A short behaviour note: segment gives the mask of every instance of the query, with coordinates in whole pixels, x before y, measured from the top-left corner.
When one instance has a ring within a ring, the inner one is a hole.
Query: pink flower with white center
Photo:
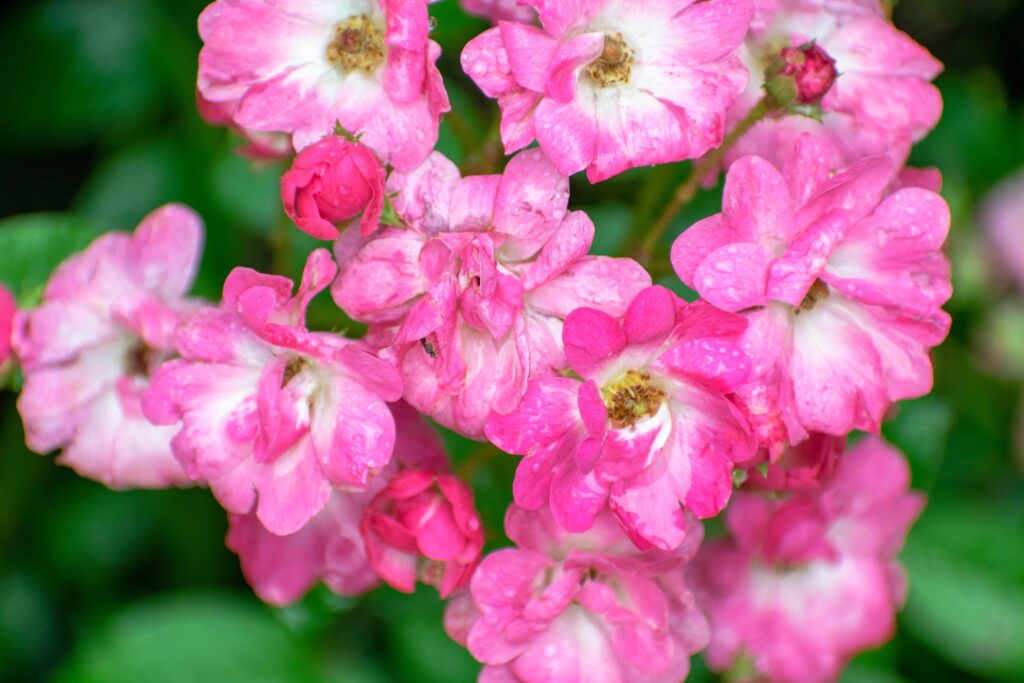
[[[12,293],[0,284],[0,370],[2,370],[4,365],[11,356],[12,352],[12,346],[11,342],[12,336],[14,318],[17,312],[17,306]]]
[[[834,60],[833,71],[839,75],[820,98],[821,123],[805,116],[777,115],[757,123],[725,156],[728,164],[745,155],[756,154],[780,165],[797,137],[806,131],[827,137],[835,147],[843,166],[870,155],[888,154],[899,164],[905,162],[911,146],[925,136],[936,124],[942,112],[942,97],[931,81],[942,71],[942,64],[906,34],[896,29],[881,11],[877,2],[828,2],[824,0],[755,0],[757,15],[739,53],[752,76],[746,90],[729,111],[730,125],[742,119],[762,96],[766,70],[786,51],[812,43],[815,54]]]
[[[169,204],[149,214],[132,234],[107,233],[59,266],[47,284],[38,307],[15,314],[12,344],[26,378],[17,406],[24,422],[28,447],[39,454],[62,448],[59,462],[113,488],[132,487],[155,488],[188,484],[188,478],[173,456],[169,443],[176,430],[152,425],[142,413],[141,400],[153,374],[174,351],[173,338],[180,319],[200,304],[184,297],[192,283],[201,253],[203,232],[201,219],[187,207]]]
[[[297,532],[282,536],[266,531],[254,512],[228,515],[230,527],[226,540],[227,546],[239,556],[244,575],[257,594],[266,602],[277,605],[289,604],[300,598],[319,580],[336,593],[347,596],[360,594],[376,586],[380,578],[368,559],[360,529],[360,520],[369,501],[387,486],[398,465],[424,468],[436,471],[447,471],[448,459],[438,436],[417,413],[402,402],[390,406],[396,421],[395,457],[370,484],[367,490],[361,492],[334,490],[324,508]]]
[[[578,377],[551,376],[532,379],[520,407],[506,415],[492,414],[487,424],[486,437],[507,452],[525,456],[517,469],[513,491],[517,504],[531,510],[550,504],[555,519],[568,531],[581,532],[591,527],[597,514],[608,504],[631,539],[641,548],[674,549],[686,539],[685,508],[702,518],[714,516],[724,508],[731,494],[733,465],[755,457],[754,442],[744,419],[725,395],[746,381],[751,364],[737,343],[746,325],[741,316],[720,311],[702,302],[688,304],[664,288],[655,286],[640,292],[620,320],[593,308],[578,308],[567,317],[562,337],[571,368]]]
[[[519,403],[529,377],[554,373],[568,366],[560,342],[562,321],[576,306],[599,306],[619,316],[636,293],[650,284],[650,276],[635,261],[586,255],[593,240],[594,226],[584,212],[568,212],[568,179],[558,173],[540,150],[526,150],[510,160],[503,174],[461,178],[453,163],[437,153],[411,174],[392,174],[387,187],[394,207],[410,227],[381,229],[368,239],[349,229],[335,245],[341,272],[331,291],[337,304],[351,317],[371,325],[369,338],[381,346],[392,347],[404,379],[406,400],[442,424],[473,438],[480,438],[490,411],[509,412]]]
[[[206,8],[199,18],[199,31],[204,43],[199,58],[198,88],[202,98],[215,105],[223,102],[223,111],[242,130],[287,133],[298,151],[334,131],[337,122],[354,133],[362,133],[361,141],[396,168],[408,170],[418,165],[429,153],[437,139],[440,116],[450,108],[436,63],[441,48],[428,38],[429,24],[426,0],[273,0],[254,2],[247,0],[218,0]]]
[[[1024,292],[1024,170],[1002,182],[985,200],[982,210],[982,221],[993,255],[1015,281],[1020,290]]]
[[[503,22],[469,42],[462,55],[462,67],[487,96],[496,98],[502,113],[501,136],[508,154],[537,141],[563,175],[570,175],[585,168],[591,182],[600,181],[633,167],[696,158],[723,141],[726,112],[745,86],[748,75],[734,52],[740,44],[754,12],[750,0],[678,0],[588,0],[584,2],[524,1],[538,11],[542,29],[520,22]]]
[[[702,532],[699,524],[689,517],[688,543],[674,551],[637,551],[608,513],[600,514],[587,534],[569,534],[560,529],[546,510],[531,512],[512,506],[506,517],[506,531],[519,548],[499,550],[485,558],[471,580],[470,591],[454,597],[446,613],[446,631],[485,665],[479,680],[491,682],[554,683],[675,683],[687,677],[690,655],[704,647],[708,640],[708,626],[683,582],[683,567],[695,554]]]
[[[182,323],[175,338],[181,358],[164,364],[154,376],[144,404],[146,415],[156,424],[181,426],[172,443],[175,455],[192,478],[205,480],[222,505],[231,513],[245,514],[254,509],[261,524],[274,535],[294,534],[325,507],[333,489],[365,490],[374,476],[390,461],[395,439],[395,422],[386,402],[399,399],[402,385],[393,368],[360,343],[334,334],[307,331],[303,322],[308,301],[331,282],[337,269],[326,249],[311,252],[298,293],[291,297],[292,282],[286,278],[262,274],[246,268],[235,268],[226,280],[221,306],[201,309]]]
[[[722,212],[688,228],[672,246],[672,263],[679,277],[710,303],[725,310],[741,312],[750,322],[742,344],[753,360],[752,382],[736,392],[762,442],[777,454],[786,440],[795,444],[814,431],[843,436],[855,429],[877,431],[883,415],[893,401],[925,395],[931,389],[933,373],[928,351],[946,337],[951,319],[941,308],[951,295],[949,264],[941,251],[951,219],[946,202],[932,191],[911,187],[883,195],[893,176],[892,162],[883,157],[867,158],[831,178],[831,150],[820,138],[802,136],[782,172],[760,157],[746,157],[733,164],[726,179]]]
[[[466,12],[488,19],[494,22],[503,21],[516,21],[526,23],[531,23],[536,20],[537,16],[536,10],[524,4],[520,4],[518,0],[460,0],[460,4]]]
[[[370,563],[384,581],[401,592],[413,593],[417,579],[426,584],[436,586],[442,600],[467,583],[479,561],[484,542],[483,532],[470,488],[454,475],[418,469],[405,469],[396,474],[366,508],[362,516],[361,529]]]
[[[893,636],[896,613],[906,597],[906,577],[896,558],[908,529],[923,508],[924,496],[908,492],[910,473],[900,453],[877,438],[870,437],[841,457],[834,479],[818,494],[800,494],[781,501],[750,493],[737,493],[726,516],[731,538],[712,542],[702,547],[688,577],[711,621],[711,642],[705,656],[712,669],[726,670],[742,660],[755,668],[757,677],[781,683],[828,683],[835,680],[844,665],[855,653],[880,646]]]

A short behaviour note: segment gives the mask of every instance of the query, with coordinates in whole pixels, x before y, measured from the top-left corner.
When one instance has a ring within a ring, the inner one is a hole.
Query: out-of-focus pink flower
[[[12,342],[11,344],[14,318],[17,311],[17,306],[14,298],[10,291],[0,284],[0,369],[12,354]]]
[[[516,21],[526,23],[531,23],[536,20],[537,16],[536,10],[532,7],[524,4],[520,4],[518,0],[460,0],[460,4],[466,12],[488,19],[495,23],[502,21]]]
[[[742,312],[750,322],[742,344],[753,360],[752,382],[737,392],[762,443],[777,453],[784,442],[797,443],[812,431],[842,436],[857,428],[875,432],[892,401],[920,396],[930,391],[933,373],[928,351],[946,337],[951,319],[941,308],[951,295],[949,264],[941,250],[949,228],[949,209],[939,194],[911,187],[883,196],[894,175],[893,163],[884,157],[867,158],[833,177],[831,148],[820,138],[801,136],[782,172],[760,157],[747,157],[734,163],[726,178],[722,213],[703,220],[684,232],[672,247],[672,262],[679,277],[710,303],[725,310]]]
[[[447,471],[448,460],[438,436],[417,413],[402,402],[390,405],[397,425],[394,458],[363,492],[334,490],[324,508],[297,532],[282,536],[266,531],[254,512],[243,514],[228,513],[230,527],[226,540],[228,547],[238,554],[245,577],[258,595],[267,603],[283,605],[296,601],[320,579],[333,591],[341,595],[357,595],[375,586],[380,578],[368,560],[359,527],[365,507],[374,496],[385,488],[399,465],[441,471]]]
[[[761,451],[762,464],[747,470],[746,487],[774,491],[803,493],[816,491],[831,479],[839,458],[845,449],[846,442],[845,438],[815,433],[796,446],[788,446],[781,456],[773,463],[768,453]]]
[[[226,280],[221,306],[201,309],[182,323],[175,338],[181,358],[164,364],[154,376],[144,402],[146,414],[155,424],[182,426],[172,442],[174,453],[191,477],[205,480],[227,511],[242,515],[254,510],[265,529],[281,536],[297,532],[326,505],[333,489],[365,490],[376,473],[390,461],[395,439],[394,420],[386,402],[399,399],[402,386],[395,370],[360,343],[334,334],[307,331],[303,322],[308,301],[332,281],[337,269],[326,249],[317,249],[309,256],[300,289],[293,298],[291,280],[262,274],[246,268],[235,268]]]
[[[936,124],[942,112],[942,97],[931,81],[942,71],[942,65],[923,47],[894,27],[882,13],[877,1],[755,0],[757,15],[739,53],[751,74],[747,89],[728,112],[730,125],[742,119],[762,96],[766,70],[784,51],[811,43],[823,57],[833,60],[838,77],[820,99],[822,122],[803,116],[783,115],[763,120],[741,138],[725,158],[728,164],[745,155],[757,154],[780,166],[798,135],[807,132],[825,136],[835,145],[841,167],[870,155],[887,154],[902,166],[912,145],[926,135]]]
[[[359,530],[359,519],[372,493],[335,490],[331,494],[325,506],[298,531],[285,535],[274,535],[262,525],[254,512],[245,514],[229,513],[229,529],[226,539],[227,546],[239,556],[244,575],[259,597],[267,603],[280,606],[289,604],[300,598],[319,580],[334,592],[344,596],[358,595],[378,585],[379,577],[367,560]]]
[[[62,447],[60,462],[111,487],[160,487],[187,484],[188,478],[171,453],[170,443],[174,428],[152,426],[142,413],[141,398],[153,374],[174,351],[173,338],[181,317],[199,305],[185,298],[196,272],[202,246],[202,223],[195,213],[181,205],[166,205],[147,216],[133,234],[108,233],[60,265],[47,284],[38,308],[16,313],[12,342],[26,379],[18,404],[29,448],[42,454]]]
[[[281,185],[282,200],[287,214],[301,230],[319,239],[334,240],[341,235],[335,225],[361,214],[360,233],[365,236],[376,230],[384,208],[384,191],[386,176],[384,166],[372,151],[358,142],[351,142],[340,136],[333,135],[324,138],[301,151],[282,178]]]
[[[472,40],[462,54],[462,67],[487,96],[496,98],[502,113],[501,136],[508,153],[524,148],[536,139],[562,174],[569,175],[585,168],[592,183],[637,166],[696,158],[722,142],[726,112],[746,84],[747,74],[734,52],[742,40],[754,11],[749,0],[711,0],[704,2],[667,3],[655,0],[568,2],[524,1],[538,11],[542,28],[516,22],[503,22]]]
[[[748,659],[761,677],[780,683],[827,683],[835,679],[848,659],[860,651],[880,646],[893,636],[896,612],[906,597],[906,578],[895,558],[909,527],[925,503],[922,496],[908,492],[909,471],[900,453],[877,438],[870,437],[841,458],[834,478],[818,495],[802,494],[781,501],[750,493],[737,493],[726,515],[731,538],[703,546],[688,577],[709,617],[713,636],[705,657],[714,670],[728,669],[741,657]]]
[[[442,599],[468,582],[479,560],[484,541],[482,527],[474,505],[472,493],[468,486],[453,475],[415,469],[405,469],[395,475],[384,490],[373,499],[363,514],[361,529],[370,563],[385,582],[402,592],[413,593],[416,580],[437,587]]]
[[[532,378],[520,407],[506,415],[492,414],[485,429],[489,440],[507,452],[525,456],[518,467],[513,488],[516,503],[531,510],[550,504],[555,519],[568,531],[584,532],[607,503],[637,547],[671,549],[685,541],[685,507],[701,518],[714,516],[724,508],[731,494],[733,465],[753,458],[756,449],[745,420],[724,395],[746,382],[751,365],[737,343],[747,324],[741,316],[720,311],[702,302],[688,304],[663,287],[649,287],[636,296],[621,320],[593,308],[576,309],[567,317],[562,337],[572,370],[578,378],[556,376]]]
[[[1019,288],[1024,292],[1024,170],[1002,182],[985,200],[982,210],[982,221],[992,248],[992,254],[1004,267],[1010,276],[1014,278]]]
[[[337,303],[351,318],[371,324],[369,340],[392,349],[404,378],[406,400],[441,423],[473,438],[480,438],[490,410],[505,414],[518,404],[530,376],[550,375],[568,366],[560,342],[562,320],[576,307],[590,305],[620,316],[635,294],[650,283],[650,276],[633,260],[587,256],[595,228],[584,212],[568,212],[568,179],[560,175],[540,150],[525,150],[510,160],[503,174],[461,178],[453,163],[437,153],[411,174],[391,174],[387,188],[394,206],[409,226],[405,229],[385,228],[366,239],[351,229],[334,246],[341,272],[331,291]]]
[[[235,124],[233,115],[238,103],[237,101],[210,102],[196,89],[196,103],[198,112],[203,120],[212,125],[230,127],[244,139],[246,144],[237,150],[240,155],[259,161],[280,159],[292,156],[294,152],[289,134],[274,132],[264,132],[246,129]]]
[[[687,544],[674,551],[636,551],[607,512],[599,516],[587,534],[568,534],[561,530],[546,510],[530,512],[512,506],[506,517],[506,531],[519,548],[500,550],[486,557],[472,578],[469,592],[456,596],[448,607],[445,623],[448,633],[485,665],[480,680],[531,683],[674,683],[687,677],[690,656],[708,642],[707,624],[682,580],[684,564],[693,557],[701,536],[700,526],[690,518]]]
[[[358,3],[337,3],[332,0],[280,3],[218,0],[206,8],[199,18],[199,30],[205,44],[199,56],[198,90],[207,102],[224,105],[224,112],[236,126],[249,131],[289,133],[298,151],[333,131],[337,122],[355,133],[363,133],[361,141],[398,169],[412,169],[427,156],[437,139],[440,116],[450,107],[436,64],[441,48],[430,39],[426,0],[370,0]]]

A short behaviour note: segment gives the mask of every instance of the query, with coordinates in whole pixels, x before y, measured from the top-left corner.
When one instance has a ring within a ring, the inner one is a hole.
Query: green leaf
[[[70,255],[85,248],[103,231],[98,226],[72,214],[50,213],[22,215],[0,220],[0,280],[14,292],[22,306],[34,304],[33,298],[38,298],[42,288],[55,268]]]
[[[90,634],[81,642],[55,678],[60,683],[179,683],[183,681],[202,683],[316,683],[320,680],[307,653],[282,624],[275,620],[268,609],[254,601],[222,593],[197,593],[165,597],[135,604],[115,616],[109,624]]]
[[[969,671],[1004,681],[1024,681],[1024,536],[1021,532],[1024,518],[1019,512],[968,501],[957,502],[943,501],[935,504],[912,534],[904,554],[911,581],[911,592],[903,620],[907,628],[938,655]]]

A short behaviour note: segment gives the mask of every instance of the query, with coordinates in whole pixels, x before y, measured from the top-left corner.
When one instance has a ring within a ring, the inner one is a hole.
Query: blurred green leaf
[[[953,412],[948,404],[941,396],[931,395],[917,399],[900,403],[895,417],[883,425],[884,436],[908,457],[913,475],[913,481],[916,488],[926,488],[935,478],[941,466],[949,434],[954,418]]]
[[[280,189],[280,180],[283,168],[278,164],[256,163],[236,153],[232,144],[224,145],[211,167],[211,184],[217,209],[233,218],[234,222],[246,233],[266,238],[271,232],[276,222],[281,219],[283,212]]]
[[[370,596],[376,612],[386,618],[389,628],[387,641],[399,680],[421,683],[470,683],[476,679],[480,666],[465,649],[450,639],[443,629],[443,603],[432,588],[421,587],[413,595],[404,595],[384,587]]]
[[[0,29],[0,56],[5,64],[17,66],[6,71],[8,91],[18,96],[8,97],[0,111],[0,138],[16,147],[52,146],[56,143],[80,143],[120,137],[153,121],[166,96],[168,50],[186,50],[187,42],[173,40],[174,26],[163,18],[158,6],[147,0],[50,0],[31,4],[14,21],[5,21]],[[175,68],[188,58],[188,51],[176,51]]]
[[[31,295],[44,285],[57,265],[70,255],[84,248],[101,233],[101,229],[94,224],[72,214],[48,213],[22,215],[0,220],[0,281],[7,285],[20,299]]]
[[[939,655],[969,671],[1007,681],[1024,681],[1024,518],[1020,513],[983,505],[978,500],[957,502],[945,501],[930,508],[911,535],[904,556],[911,578],[912,591],[903,617],[907,628]]]
[[[250,600],[223,593],[193,593],[160,598],[135,604],[118,614],[104,627],[86,636],[56,677],[59,683],[180,683],[314,683],[322,680],[313,665],[309,654],[270,613],[269,609]]]
[[[125,229],[133,229],[144,216],[162,204],[175,201],[193,204],[189,191],[187,165],[184,149],[172,139],[154,139],[114,154],[103,162],[88,179],[76,198],[75,207],[81,216]]]

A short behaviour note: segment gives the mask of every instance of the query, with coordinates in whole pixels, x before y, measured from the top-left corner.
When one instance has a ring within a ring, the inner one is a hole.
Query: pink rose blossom
[[[331,282],[337,270],[326,249],[311,252],[298,293],[291,297],[292,282],[285,278],[262,274],[246,268],[235,268],[226,280],[222,305],[202,309],[183,322],[175,339],[181,358],[164,364],[155,375],[145,401],[146,415],[157,424],[182,426],[172,442],[174,453],[192,478],[205,480],[227,511],[242,515],[254,510],[265,529],[281,536],[297,532],[327,504],[333,489],[365,490],[376,473],[390,461],[395,438],[394,420],[386,402],[400,398],[400,382],[394,369],[359,343],[333,334],[307,331],[303,322],[308,301]]]
[[[520,4],[518,0],[460,0],[461,7],[467,12],[490,20],[495,23],[499,21],[516,21],[526,23],[531,23],[536,20],[537,16],[536,10],[524,4]]]
[[[11,343],[14,318],[17,312],[17,306],[12,293],[0,284],[0,370],[11,356],[12,352],[12,347]]]
[[[741,316],[720,311],[702,302],[688,304],[663,287],[651,287],[638,294],[620,320],[593,308],[578,308],[567,317],[561,338],[575,377],[553,376],[531,379],[522,404],[507,415],[492,414],[485,430],[490,441],[507,452],[525,456],[517,469],[513,491],[516,503],[531,510],[550,503],[554,518],[566,529],[579,533],[591,527],[598,512],[608,504],[632,540],[641,548],[673,549],[684,541],[686,530],[684,507],[701,518],[715,516],[725,507],[732,490],[732,466],[755,456],[754,443],[745,421],[725,395],[747,380],[750,364],[737,343],[747,325]]]
[[[417,577],[424,583],[436,586],[442,599],[468,582],[479,560],[484,541],[483,533],[470,488],[454,475],[416,469],[405,469],[396,474],[367,507],[362,518],[361,529],[370,563],[385,582],[402,592],[413,593]]]
[[[398,169],[412,169],[427,156],[437,139],[440,116],[450,108],[436,63],[441,48],[428,38],[429,24],[426,0],[308,0],[304,2],[251,2],[247,0],[218,0],[206,8],[199,18],[199,30],[205,44],[199,56],[198,88],[203,98],[213,104],[223,103],[234,124],[244,130],[288,133],[298,151],[332,132],[337,122],[354,133],[363,133],[361,141]]]
[[[688,543],[674,551],[638,551],[625,537],[609,514],[600,514],[587,534],[568,534],[561,530],[545,509],[532,513],[512,506],[506,516],[506,531],[519,548],[500,550],[486,557],[472,578],[470,591],[451,600],[445,622],[448,633],[485,664],[480,681],[535,683],[675,683],[687,677],[690,656],[708,643],[707,624],[682,581],[684,564],[695,554],[702,531],[690,517]]]
[[[174,353],[173,336],[182,316],[195,309],[199,303],[184,298],[194,278],[201,251],[203,231],[199,217],[183,205],[167,205],[148,215],[133,234],[107,233],[60,265],[50,279],[37,308],[16,314],[12,342],[25,376],[25,384],[17,405],[25,425],[27,446],[39,454],[63,448],[60,462],[111,487],[137,487],[154,488],[187,484],[188,478],[171,453],[170,441],[176,430],[151,425],[142,413],[141,400],[153,373]]]
[[[300,598],[319,580],[340,595],[357,595],[377,585],[379,577],[367,558],[359,526],[366,504],[387,485],[399,464],[445,472],[449,463],[438,436],[420,416],[403,403],[391,404],[396,423],[395,458],[364,492],[334,490],[324,508],[295,533],[281,536],[266,531],[254,512],[228,515],[230,527],[226,540],[228,547],[239,555],[243,573],[258,595],[266,602],[277,605],[289,604]]]
[[[1024,292],[1024,172],[1020,172],[1001,183],[985,200],[982,210],[982,221],[994,256],[1004,267],[1006,271],[1016,282],[1019,288]]]
[[[336,225],[361,214],[360,233],[365,236],[376,230],[384,208],[384,189],[386,178],[384,166],[371,150],[357,142],[351,142],[340,136],[332,135],[324,138],[300,152],[282,178],[281,185],[282,200],[287,214],[301,230],[319,239],[334,240],[340,235]]]
[[[672,247],[672,262],[679,277],[715,307],[743,313],[750,322],[742,344],[754,361],[751,382],[736,392],[762,442],[777,455],[782,444],[798,442],[813,431],[842,436],[855,429],[876,431],[885,412],[894,401],[925,395],[932,387],[932,370],[928,351],[943,340],[949,330],[950,318],[941,308],[951,295],[949,265],[941,250],[949,228],[949,208],[938,194],[919,188],[905,188],[883,196],[894,175],[892,163],[884,157],[867,158],[832,178],[831,148],[819,138],[801,136],[782,172],[763,159],[749,156],[736,162],[727,175],[721,212],[685,230]]]
[[[856,653],[883,645],[895,632],[895,614],[906,596],[906,578],[895,558],[909,527],[923,506],[924,497],[908,492],[909,471],[899,452],[871,436],[840,459],[834,479],[818,494],[799,494],[784,500],[738,492],[726,516],[731,538],[713,542],[702,548],[689,576],[710,619],[712,636],[705,658],[714,670],[727,670],[742,657],[755,668],[758,678],[783,683],[828,683],[836,679],[845,663]]]
[[[536,139],[561,173],[569,175],[586,168],[589,179],[594,183],[636,166],[670,162],[697,157],[722,143],[726,111],[743,89],[748,77],[734,52],[742,40],[754,11],[749,0],[722,0],[667,2],[647,0],[564,2],[525,0],[524,4],[537,8],[542,28],[516,22],[503,22],[469,42],[462,55],[462,67],[487,96],[496,98],[502,114],[501,135],[507,153],[521,149]]]
[[[525,150],[511,159],[502,175],[461,177],[452,163],[437,153],[411,174],[392,174],[386,190],[409,228],[384,228],[367,239],[350,229],[334,246],[341,272],[331,291],[337,304],[353,319],[371,324],[368,339],[394,353],[404,380],[406,401],[443,424],[473,438],[481,438],[489,411],[508,412],[520,402],[529,376],[549,375],[568,366],[560,342],[562,321],[573,308],[591,304],[620,316],[631,298],[651,281],[649,275],[633,260],[587,256],[595,228],[584,212],[568,212],[568,179],[558,173],[540,150]]]
[[[835,147],[843,166],[870,155],[889,154],[899,165],[906,161],[911,145],[924,137],[936,124],[942,112],[942,97],[931,81],[942,71],[942,65],[923,47],[895,28],[881,12],[878,1],[783,0],[755,0],[757,15],[739,53],[752,76],[746,90],[729,111],[730,126],[742,119],[762,96],[765,72],[781,52],[812,43],[821,57],[833,60],[837,78],[820,99],[822,123],[804,116],[780,115],[760,122],[736,144],[726,157],[728,164],[745,155],[756,154],[780,165],[799,134],[809,132],[827,137]]]

